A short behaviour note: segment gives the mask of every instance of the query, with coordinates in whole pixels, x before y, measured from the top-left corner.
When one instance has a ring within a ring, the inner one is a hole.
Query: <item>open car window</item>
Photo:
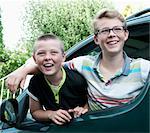
[[[129,38],[127,42],[125,43],[124,50],[127,54],[129,57],[138,58],[150,59],[149,50],[149,35],[150,37],[149,30],[149,22],[138,25],[132,26],[129,25],[128,27],[129,33]],[[69,60],[78,56],[89,55],[96,55],[102,50],[98,47],[99,46],[95,44],[93,39],[93,35],[91,35],[87,40],[83,41],[77,45],[72,48],[72,50],[68,51],[67,52],[67,60]],[[74,51],[74,52],[72,55],[72,51]],[[76,48],[76,52],[75,50]],[[81,46],[83,47],[80,47]]]

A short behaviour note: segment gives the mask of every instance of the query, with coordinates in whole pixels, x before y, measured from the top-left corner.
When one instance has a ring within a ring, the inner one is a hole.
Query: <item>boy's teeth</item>
[[[53,65],[51,64],[46,64],[43,66],[47,67],[51,67]]]
[[[116,41],[112,41],[108,43],[113,44],[117,43],[117,41]]]

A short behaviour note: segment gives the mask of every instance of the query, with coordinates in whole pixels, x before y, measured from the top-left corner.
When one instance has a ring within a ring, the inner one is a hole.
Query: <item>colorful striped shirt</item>
[[[124,54],[124,58],[125,62],[123,67],[120,70],[120,71],[115,74],[108,82],[104,82],[102,73],[99,69],[99,64],[101,60],[102,56],[100,52],[100,55],[96,56],[82,56],[75,58],[70,61],[66,62],[66,64],[65,65],[71,69],[77,70],[79,72],[85,77],[88,83],[88,101],[90,109],[93,110],[105,109],[111,107],[118,106],[122,104],[130,102],[133,99],[140,93],[141,89],[144,85],[148,76],[148,74],[150,71],[150,61],[140,58],[136,59],[132,59],[127,56],[125,52]]]

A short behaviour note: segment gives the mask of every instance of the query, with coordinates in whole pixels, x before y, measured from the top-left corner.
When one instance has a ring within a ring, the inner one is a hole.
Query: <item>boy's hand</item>
[[[73,112],[74,116],[74,118],[76,118],[83,114],[84,114],[89,111],[88,110],[87,108],[80,107],[78,106],[73,109],[69,109],[68,111],[69,113]]]
[[[59,125],[62,125],[68,122],[70,122],[70,121],[72,118],[68,112],[68,111],[60,109],[56,111],[52,111],[51,114],[47,115],[49,116],[47,117],[55,123]]]
[[[16,89],[20,87],[23,88],[24,86],[27,74],[22,72],[20,69],[17,69],[17,70],[11,73],[6,80],[6,85],[12,93],[14,93],[18,90]]]

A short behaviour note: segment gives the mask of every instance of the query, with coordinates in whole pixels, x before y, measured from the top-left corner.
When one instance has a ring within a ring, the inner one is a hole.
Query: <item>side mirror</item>
[[[1,105],[0,112],[0,120],[5,123],[6,123],[11,126],[15,126],[17,122],[18,107],[18,101],[15,99],[9,99],[4,101],[3,101]]]

